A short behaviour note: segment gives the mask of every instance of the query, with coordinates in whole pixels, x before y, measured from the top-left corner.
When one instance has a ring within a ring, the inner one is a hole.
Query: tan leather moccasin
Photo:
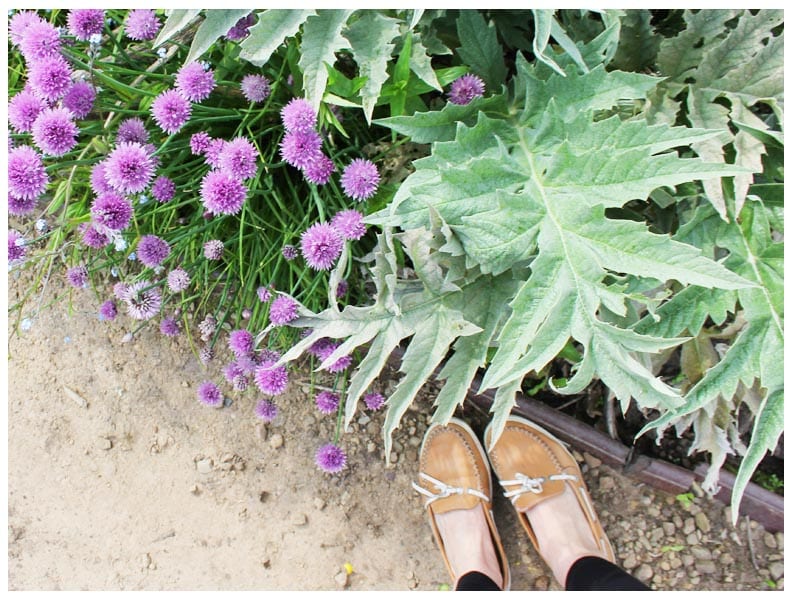
[[[503,576],[503,589],[508,590],[510,586],[510,570],[493,517],[492,508],[492,478],[489,464],[481,444],[470,427],[460,419],[452,418],[446,426],[434,424],[427,430],[421,447],[419,466],[419,483],[412,482],[414,489],[427,498],[426,506],[434,536],[452,580],[456,581],[464,573],[454,573],[449,563],[444,544],[436,523],[435,515],[461,509],[470,509],[481,503]]]
[[[609,561],[615,562],[614,552],[594,509],[577,462],[561,441],[534,423],[520,417],[510,416],[506,422],[503,433],[495,445],[491,448],[491,424],[485,431],[485,444],[491,464],[507,497],[516,508],[519,519],[539,554],[540,547],[525,511],[546,500],[562,493],[568,485],[577,499],[599,549]]]

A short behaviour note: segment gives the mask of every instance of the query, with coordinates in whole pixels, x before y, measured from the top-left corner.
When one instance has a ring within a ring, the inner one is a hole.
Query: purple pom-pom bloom
[[[238,20],[234,26],[229,29],[225,36],[227,39],[237,41],[241,40],[249,34],[249,28],[255,23],[256,17],[253,12]]]
[[[345,296],[348,291],[348,282],[344,279],[340,279],[337,284],[336,290],[336,294],[337,298]]]
[[[482,96],[485,90],[485,86],[483,80],[479,77],[473,74],[467,74],[453,81],[449,95],[449,99],[453,104],[464,105],[469,104],[474,98]]]
[[[30,86],[35,93],[45,100],[52,102],[59,100],[68,90],[71,85],[71,69],[66,61],[60,55],[44,57],[29,65],[28,75]]]
[[[147,280],[142,280],[125,287],[124,299],[127,305],[127,312],[133,318],[139,320],[148,320],[158,313],[161,306],[161,296],[159,291]]]
[[[196,62],[192,62],[182,67],[176,75],[176,89],[188,100],[192,102],[200,102],[208,97],[216,85],[212,69],[205,70],[201,64]]]
[[[116,137],[116,144],[120,144],[126,142],[134,142],[142,145],[146,144],[149,138],[149,134],[145,127],[144,122],[136,117],[126,119],[119,124]]]
[[[322,391],[317,394],[315,398],[315,403],[318,410],[324,414],[332,414],[338,409],[340,402],[340,398],[336,394],[326,391]]]
[[[172,317],[165,317],[160,323],[160,332],[164,335],[169,337],[173,337],[177,336],[180,332],[180,326],[176,319]]]
[[[341,185],[345,194],[356,201],[366,200],[375,194],[380,180],[380,176],[376,167],[372,162],[366,159],[355,159],[344,169],[341,179]]]
[[[44,20],[32,11],[18,11],[11,18],[8,26],[10,39],[15,46],[19,46],[22,40],[24,33],[31,24],[35,23],[39,23]]]
[[[210,240],[205,243],[203,247],[204,253],[205,258],[209,260],[219,260],[222,256],[224,249],[224,243],[220,240],[214,239],[216,240]]]
[[[190,137],[190,148],[193,155],[201,155],[205,153],[209,147],[213,139],[205,132],[197,132]]]
[[[41,156],[30,146],[22,145],[11,149],[8,156],[8,191],[14,197],[22,199],[36,199],[44,193],[49,181]]]
[[[190,283],[190,276],[185,270],[179,267],[169,272],[167,278],[167,283],[168,287],[172,292],[176,293],[186,290]]]
[[[358,211],[351,209],[338,212],[334,215],[331,221],[331,225],[338,231],[343,238],[351,240],[357,240],[364,236],[366,232],[366,228],[363,222],[363,215]]]
[[[290,131],[285,134],[280,143],[280,152],[284,161],[293,166],[300,169],[304,169],[309,166],[312,161],[317,160],[322,156],[321,149],[321,140],[320,136],[317,132],[310,130],[305,131]]]
[[[268,302],[271,298],[271,293],[270,289],[266,286],[259,286],[256,291],[258,297],[260,302]]]
[[[242,179],[247,179],[253,177],[257,171],[256,161],[258,156],[258,152],[255,147],[247,138],[241,137],[237,137],[223,145],[218,157],[219,164],[219,168],[230,173],[236,177]]]
[[[327,341],[317,348],[315,353],[319,359],[323,362],[329,358],[336,349],[340,347],[340,343]],[[352,361],[352,357],[349,355],[339,357],[335,362],[334,362],[327,366],[327,371],[331,373],[336,373],[344,371],[349,367]]]
[[[130,224],[133,213],[133,209],[130,202],[113,191],[109,191],[99,195],[93,202],[91,209],[91,215],[95,223],[103,226],[109,229],[117,231],[124,229]]]
[[[26,253],[25,240],[18,231],[12,229],[8,231],[8,260],[10,264],[24,259]]]
[[[254,350],[254,336],[248,331],[244,329],[235,330],[230,333],[228,344],[229,347],[236,357],[248,356],[252,354]]]
[[[253,74],[248,74],[241,80],[241,90],[246,99],[251,102],[262,102],[270,95],[271,91],[270,83],[267,78],[261,75]]]
[[[272,302],[270,307],[269,316],[270,321],[273,325],[278,326],[284,325],[296,319],[298,315],[298,306],[295,300],[289,296],[285,295],[278,295]]]
[[[106,300],[100,307],[99,312],[99,316],[100,320],[105,320],[110,321],[114,320],[117,316],[117,306],[113,300]]]
[[[100,249],[108,245],[111,241],[109,236],[105,233],[99,230],[93,225],[84,224],[86,225],[83,231],[83,236],[82,241],[85,246],[96,249]]]
[[[218,407],[222,405],[224,400],[222,392],[216,384],[210,381],[205,381],[198,386],[197,395],[200,402],[211,407]]]
[[[105,161],[101,161],[93,166],[91,170],[90,181],[91,189],[97,194],[101,194],[110,191],[114,191],[107,181],[106,176],[106,165]]]
[[[290,261],[296,259],[298,255],[298,248],[290,244],[287,244],[282,247],[281,251],[282,255],[286,260]]]
[[[255,370],[254,378],[256,384],[262,392],[268,395],[273,396],[281,394],[286,389],[288,382],[288,374],[285,366],[273,367],[276,361],[272,360],[265,360]]]
[[[169,202],[175,195],[175,184],[171,179],[165,176],[159,176],[154,181],[151,188],[151,193],[154,198],[161,203]]]
[[[149,184],[153,175],[154,165],[150,155],[146,148],[135,142],[124,142],[115,148],[105,161],[105,176],[109,184],[119,192],[128,194],[142,192]]]
[[[373,410],[377,410],[381,408],[385,403],[385,397],[381,393],[377,392],[371,392],[364,395],[363,400],[368,409]]]
[[[129,11],[126,19],[124,25],[126,36],[132,39],[141,41],[154,39],[161,25],[158,18],[153,10],[147,9],[134,9]]]
[[[243,183],[228,172],[217,170],[212,170],[204,176],[201,186],[201,197],[206,208],[212,214],[235,214],[239,212],[245,200],[247,190]]]
[[[33,22],[25,29],[19,46],[20,50],[27,61],[31,65],[37,61],[45,58],[59,56],[61,45],[60,34],[57,28],[43,20],[37,22]]]
[[[173,134],[180,130],[191,116],[191,103],[176,90],[168,90],[161,93],[153,102],[151,106],[151,112],[155,121],[163,131],[169,134]]]
[[[22,215],[30,213],[34,211],[38,201],[34,198],[20,198],[13,196],[9,191],[8,198],[8,213],[14,215]]]
[[[83,288],[87,287],[88,276],[88,272],[85,266],[81,265],[67,269],[66,276],[68,282],[72,287],[79,288]]]
[[[255,414],[258,418],[267,423],[271,422],[276,418],[278,411],[276,405],[267,399],[260,399],[255,407]]]
[[[171,250],[169,244],[164,240],[154,235],[144,235],[138,244],[137,251],[138,258],[145,266],[153,268],[160,265],[165,258],[169,255]]]
[[[315,456],[316,465],[325,472],[331,474],[337,473],[343,470],[346,465],[346,455],[344,451],[336,445],[329,443],[319,448]]]
[[[71,112],[76,119],[83,119],[89,115],[92,109],[96,96],[96,92],[93,86],[89,83],[85,81],[77,81],[71,85],[62,100],[63,106]]]
[[[101,34],[104,22],[104,11],[100,9],[72,9],[69,13],[67,21],[69,31],[77,40],[86,41],[94,34]]]
[[[310,104],[304,98],[295,98],[285,105],[281,111],[281,118],[287,132],[304,132],[312,130],[316,127],[317,121],[317,114]]]
[[[301,251],[308,265],[317,270],[327,270],[331,268],[341,253],[344,241],[339,232],[329,224],[316,223],[301,234]]]
[[[34,122],[32,130],[33,141],[45,155],[61,156],[74,148],[77,142],[76,138],[79,131],[73,120],[73,115],[69,110],[62,108],[49,108],[41,112]]]
[[[8,119],[13,129],[20,133],[26,133],[31,131],[33,124],[40,113],[47,108],[46,102],[38,96],[29,88],[25,88],[14,96],[8,103]]]
[[[323,185],[327,183],[335,170],[335,166],[331,159],[320,152],[313,160],[311,160],[303,170],[304,176],[308,181],[317,185]]]

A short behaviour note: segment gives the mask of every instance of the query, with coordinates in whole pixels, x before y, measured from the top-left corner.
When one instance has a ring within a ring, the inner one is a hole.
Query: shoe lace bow
[[[412,487],[418,492],[429,499],[425,503],[426,508],[434,501],[445,498],[455,494],[469,494],[481,498],[484,502],[488,502],[489,498],[485,494],[478,490],[471,488],[459,487],[451,486],[427,474],[420,472],[419,478],[424,479],[432,484],[439,492],[433,492],[419,485],[415,482],[412,482]]]
[[[539,494],[543,492],[543,483],[547,481],[577,480],[576,475],[566,474],[557,474],[546,477],[540,477],[532,478],[517,471],[513,480],[500,480],[501,486],[520,486],[504,493],[504,496],[514,502],[522,495],[526,493],[532,493]]]

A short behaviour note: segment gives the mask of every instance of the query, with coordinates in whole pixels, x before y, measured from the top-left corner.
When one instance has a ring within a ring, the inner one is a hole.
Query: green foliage
[[[676,500],[680,503],[683,508],[687,510],[694,504],[694,500],[695,496],[692,492],[688,492],[676,495]]]

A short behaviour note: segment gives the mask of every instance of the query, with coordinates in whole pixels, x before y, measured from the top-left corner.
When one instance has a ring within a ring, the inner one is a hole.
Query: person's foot
[[[457,419],[451,419],[446,426],[435,424],[427,430],[420,454],[418,482],[412,484],[417,491],[427,498],[426,505],[435,537],[454,585],[462,575],[472,571],[483,573],[504,589],[509,588],[509,568],[491,512],[491,496],[492,490],[490,468],[482,447],[469,426]]]
[[[510,417],[497,443],[492,448],[490,427],[486,432],[485,439],[489,458],[503,488],[518,512],[519,519],[539,553],[551,569],[558,582],[564,585],[570,568],[578,559],[587,556],[596,556],[614,562],[614,553],[592,505],[578,465],[572,455],[557,438],[533,423],[519,417]]]

